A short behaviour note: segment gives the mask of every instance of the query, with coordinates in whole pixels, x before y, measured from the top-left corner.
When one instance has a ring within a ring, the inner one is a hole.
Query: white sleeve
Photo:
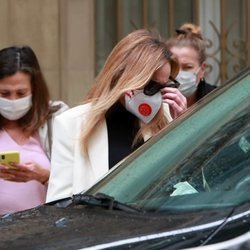
[[[56,200],[68,197],[72,195],[73,170],[75,137],[74,131],[75,133],[74,124],[75,124],[74,119],[65,117],[64,118],[63,114],[56,117],[54,121],[53,128],[53,140],[51,162],[51,169],[46,200],[46,202],[50,202]]]

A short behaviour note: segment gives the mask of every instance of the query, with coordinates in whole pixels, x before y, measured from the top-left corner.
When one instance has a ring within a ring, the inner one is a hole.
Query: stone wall
[[[80,102],[93,82],[94,78],[94,1],[90,0],[0,0],[0,48],[16,45],[21,45],[26,44],[32,47],[37,55],[49,87],[51,93],[52,99],[61,99],[73,107]]]

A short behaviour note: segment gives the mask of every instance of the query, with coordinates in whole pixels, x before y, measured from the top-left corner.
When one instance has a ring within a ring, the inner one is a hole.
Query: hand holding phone
[[[16,164],[20,163],[20,155],[18,151],[8,151],[4,152],[0,152],[0,165],[4,165],[10,168],[13,168],[12,163],[18,163]]]

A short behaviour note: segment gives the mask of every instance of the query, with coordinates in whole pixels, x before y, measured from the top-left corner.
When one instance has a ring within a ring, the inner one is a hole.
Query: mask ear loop
[[[197,75],[201,69],[201,66],[199,66],[197,70],[194,72],[196,76],[197,76]]]

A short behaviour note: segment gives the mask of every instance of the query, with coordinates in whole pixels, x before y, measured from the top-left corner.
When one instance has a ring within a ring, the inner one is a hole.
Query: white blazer
[[[50,202],[56,200],[72,196],[89,188],[109,170],[108,147],[108,141],[107,126],[105,121],[99,125],[92,135],[87,148],[87,155],[83,155],[80,146],[80,134],[86,122],[86,117],[90,109],[91,103],[77,106],[66,111],[55,118],[53,129],[53,140],[51,164],[51,170],[47,194],[46,202]],[[169,121],[173,120],[170,114],[168,105],[164,103],[164,109],[166,117]]]

